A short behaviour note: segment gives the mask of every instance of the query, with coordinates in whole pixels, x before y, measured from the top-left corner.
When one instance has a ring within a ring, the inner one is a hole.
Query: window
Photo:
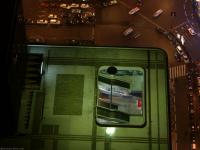
[[[111,124],[132,125],[136,123],[137,121],[132,118],[135,118],[142,117],[143,119],[144,113],[144,69],[140,67],[113,66],[101,66],[98,71],[97,84],[97,122],[100,124]]]

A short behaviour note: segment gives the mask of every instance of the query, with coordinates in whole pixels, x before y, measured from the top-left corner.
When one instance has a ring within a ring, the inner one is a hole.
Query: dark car
[[[156,27],[156,32],[157,30],[160,34],[161,33],[165,35],[168,35],[169,33],[169,32],[162,28],[158,27]]]
[[[179,53],[177,52],[175,52],[174,56],[177,62],[181,62],[181,57]]]

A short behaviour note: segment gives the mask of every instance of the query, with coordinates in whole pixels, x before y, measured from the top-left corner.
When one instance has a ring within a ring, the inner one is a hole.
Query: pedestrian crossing
[[[186,65],[184,64],[181,65],[173,66],[169,68],[169,78],[172,79],[173,79],[186,76]]]

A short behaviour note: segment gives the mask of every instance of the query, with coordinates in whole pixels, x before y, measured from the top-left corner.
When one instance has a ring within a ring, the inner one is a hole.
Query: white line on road
[[[131,7],[124,2],[120,0],[117,1],[119,2],[124,6],[127,8],[131,9]]]
[[[165,29],[162,27],[156,23],[152,21],[152,20],[145,16],[140,13],[136,13],[143,18],[145,20],[155,26],[160,28]],[[119,2],[120,3],[124,6],[129,9],[131,9],[131,7],[124,2],[120,0],[118,0]]]
[[[152,20],[145,16],[140,13],[137,14],[142,17],[142,18],[150,23],[155,26],[160,28],[165,29],[156,23],[152,21]]]
[[[184,11],[186,18],[186,19],[189,25],[190,22],[188,18],[188,16],[186,10],[186,6],[187,0],[185,0],[183,5]]]
[[[180,27],[186,24],[188,22],[186,21],[184,22],[183,22],[180,24],[172,28],[174,30],[175,30]]]

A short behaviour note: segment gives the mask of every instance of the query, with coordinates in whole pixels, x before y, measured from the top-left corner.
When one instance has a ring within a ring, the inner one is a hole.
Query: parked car
[[[133,28],[132,27],[128,27],[123,33],[124,36],[128,36],[129,35],[133,32]]]
[[[196,33],[192,27],[190,27],[189,29],[188,27],[188,32],[192,35],[196,35]]]
[[[177,62],[180,62],[181,60],[180,54],[177,52],[175,52],[174,56]]]
[[[83,3],[79,5],[81,6],[80,7],[84,9],[87,8],[91,7],[89,6],[91,5]]]
[[[154,18],[156,18],[160,16],[163,12],[163,11],[164,10],[160,9],[156,11],[153,15]]]
[[[52,14],[52,13],[48,15],[48,18],[51,19],[57,19],[58,18],[57,14]]]
[[[38,24],[48,24],[48,20],[44,19],[40,19],[35,22]]]
[[[179,54],[182,55],[184,54],[184,52],[179,44],[177,47],[176,45],[176,49]]]
[[[139,11],[141,9],[138,7],[136,7],[132,9],[127,13],[130,15],[132,15]]]
[[[141,36],[141,34],[139,33],[134,33],[133,35],[133,39],[134,37],[135,39]]]
[[[61,21],[57,19],[50,19],[49,24],[57,24],[57,25],[61,24]]]
[[[102,3],[104,7],[105,6],[106,8],[106,6],[110,6],[116,4],[117,4],[117,0],[111,0],[109,1],[105,1]]]
[[[110,0],[108,4],[108,5],[112,5],[117,4],[117,0]]]

